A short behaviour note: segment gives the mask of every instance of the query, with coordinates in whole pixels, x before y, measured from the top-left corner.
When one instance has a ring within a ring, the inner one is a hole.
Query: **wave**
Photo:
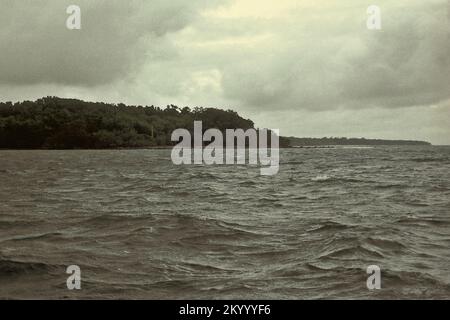
[[[406,250],[407,248],[405,245],[397,241],[372,237],[369,237],[366,242],[381,249],[387,249],[397,251]]]
[[[333,178],[327,175],[319,175],[313,178],[311,178],[311,181],[319,182],[324,181],[328,181],[332,179]]]
[[[248,181],[243,181],[238,183],[239,186],[246,187],[252,187],[257,186],[257,183],[256,182],[251,180],[246,180]]]
[[[450,159],[446,158],[435,158],[427,157],[424,157],[420,158],[415,158],[409,159],[410,161],[415,162],[421,163],[432,162],[439,162],[444,163],[449,161]]]
[[[18,236],[4,240],[7,241],[17,241],[36,240],[50,238],[54,237],[58,237],[64,234],[60,232],[48,232],[50,233],[34,234],[26,235],[22,236]]]
[[[354,178],[344,177],[338,177],[326,175],[318,175],[315,177],[311,178],[311,181],[316,182],[343,182],[360,183],[371,182],[373,181],[362,180]]]
[[[383,254],[373,249],[371,249],[361,245],[356,246],[349,247],[343,248],[337,248],[321,255],[320,254],[320,258],[328,258],[342,260],[347,260],[355,258],[360,259],[364,257],[375,258],[379,259],[384,257]]]
[[[4,257],[0,256],[0,277],[5,277],[22,274],[47,273],[56,267],[44,263],[38,262],[33,262],[19,261],[8,259]]]
[[[445,226],[450,225],[450,221],[442,219],[438,219],[434,218],[433,219],[427,218],[402,218],[396,221],[398,222],[396,223],[403,224],[425,225],[438,226]]]
[[[388,183],[386,184],[379,184],[374,186],[375,189],[383,190],[384,189],[391,189],[395,188],[396,189],[406,188],[409,186],[405,184],[393,183]]]
[[[383,269],[383,279],[387,286],[389,285],[399,287],[403,287],[405,291],[411,289],[416,292],[421,289],[426,293],[429,291],[429,287],[433,287],[435,291],[445,292],[448,299],[448,294],[450,291],[450,284],[442,279],[440,279],[428,273],[415,271],[403,271],[388,269]],[[433,293],[434,298],[436,298],[436,292]]]
[[[363,273],[366,271],[362,268],[351,267],[347,267],[336,265],[324,265],[318,262],[307,262],[305,265],[308,270],[314,271],[327,272],[327,273],[331,271],[336,272],[342,273],[348,271],[352,271],[358,273]]]
[[[352,228],[352,226],[342,224],[335,222],[330,221],[318,226],[314,227],[313,228],[308,230],[308,232],[316,232],[335,231],[344,230],[350,228]]]

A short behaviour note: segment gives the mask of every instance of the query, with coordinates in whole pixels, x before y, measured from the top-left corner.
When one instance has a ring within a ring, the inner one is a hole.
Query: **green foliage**
[[[112,104],[85,102],[73,99],[63,99],[55,97],[45,97],[34,102],[28,101],[13,104],[9,102],[0,104],[0,148],[19,149],[29,149],[44,148],[51,149],[134,148],[174,145],[170,138],[173,131],[178,128],[185,128],[192,131],[194,120],[202,120],[204,130],[211,128],[217,128],[221,130],[241,128],[246,130],[254,127],[253,121],[241,118],[236,112],[230,110],[226,111],[212,108],[201,108],[197,107],[193,109],[186,107],[181,109],[173,105],[168,106],[164,109],[157,107],[127,106],[123,104]]]

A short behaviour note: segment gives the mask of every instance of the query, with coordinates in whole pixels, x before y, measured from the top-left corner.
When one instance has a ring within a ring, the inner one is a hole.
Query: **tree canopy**
[[[12,102],[0,103],[0,148],[21,149],[29,149],[42,148],[46,149],[109,148],[131,148],[169,146],[174,144],[171,140],[171,133],[178,128],[185,128],[192,131],[194,120],[202,120],[204,129],[216,128],[222,131],[226,129],[248,129],[254,127],[254,123],[250,120],[240,117],[235,111],[210,108],[196,107],[192,109],[188,107],[180,108],[174,105],[170,105],[165,108],[150,106],[127,106],[123,104],[94,103],[73,99],[65,99],[54,97],[47,97],[34,101]]]

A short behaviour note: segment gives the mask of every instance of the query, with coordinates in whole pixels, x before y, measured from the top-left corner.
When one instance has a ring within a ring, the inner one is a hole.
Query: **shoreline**
[[[105,148],[66,148],[68,149],[60,148],[0,148],[0,151],[104,151],[108,151],[137,150],[164,150],[171,149],[175,146],[156,146],[152,147],[127,147]],[[319,145],[315,146],[290,146],[280,147],[277,149],[335,149],[348,147],[361,148],[391,147],[450,147],[450,145],[422,145],[418,144],[416,145],[333,145],[323,146]]]

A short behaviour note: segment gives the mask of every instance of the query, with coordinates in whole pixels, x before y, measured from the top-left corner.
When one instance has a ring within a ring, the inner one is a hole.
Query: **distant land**
[[[390,140],[376,139],[354,138],[348,138],[342,137],[336,138],[332,137],[330,138],[326,137],[322,138],[306,138],[288,137],[289,145],[293,147],[308,146],[336,146],[340,145],[357,146],[372,146],[376,145],[383,146],[391,146],[424,145],[431,145],[431,143],[425,141],[405,140]]]
[[[198,120],[202,121],[204,130],[215,127],[223,132],[227,129],[245,129],[254,128],[254,122],[249,119],[244,119],[236,111],[197,107],[193,108],[170,105],[163,108],[153,106],[129,106],[122,104],[113,104],[97,102],[87,102],[75,99],[66,99],[55,97],[45,97],[35,101],[11,102],[0,103],[0,149],[107,149],[167,147],[175,144],[171,139],[171,133],[178,128],[185,128],[192,131],[194,121]],[[312,138],[280,137],[280,147],[309,146],[356,145],[430,145],[430,143],[421,141],[388,140],[333,138]]]

